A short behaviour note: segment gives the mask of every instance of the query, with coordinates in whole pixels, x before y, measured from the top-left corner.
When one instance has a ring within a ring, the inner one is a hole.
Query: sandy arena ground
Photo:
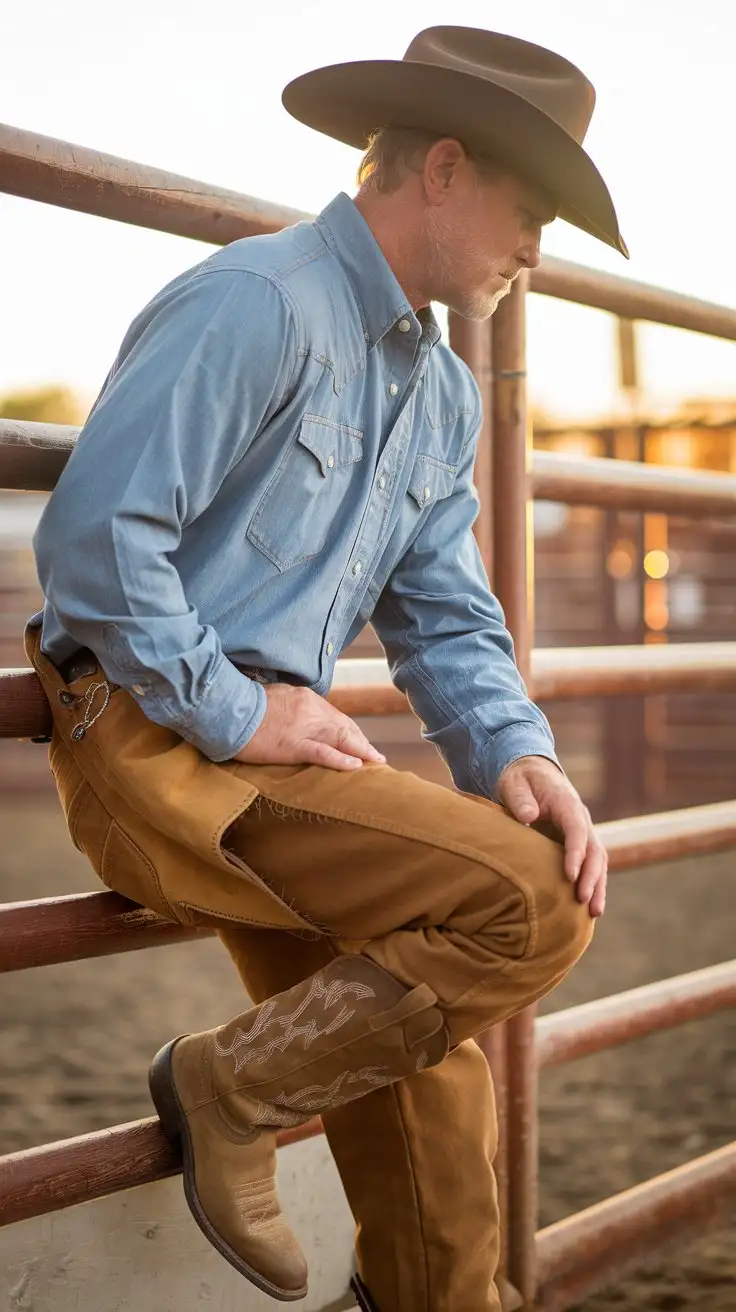
[[[236,973],[218,942],[206,941],[5,976],[0,989],[0,1151],[17,1149],[151,1114],[145,1074],[150,1056],[171,1034],[215,1025],[243,1007]],[[547,1224],[730,1141],[736,1127],[736,1016],[730,1011],[542,1074],[541,1170],[541,1224]],[[588,955],[543,1008],[553,1010],[728,959],[735,951],[736,857],[728,854],[615,876],[609,909]],[[670,1261],[587,1300],[585,1312],[663,1311],[736,1312],[736,1239],[733,1228],[708,1235]],[[99,886],[84,860],[71,848],[55,798],[7,801],[0,809],[0,901],[84,890]]]

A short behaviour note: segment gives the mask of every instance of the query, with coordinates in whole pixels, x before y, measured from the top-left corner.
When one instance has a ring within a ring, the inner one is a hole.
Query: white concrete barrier
[[[273,1312],[281,1305],[260,1292],[240,1276],[211,1247],[193,1221],[184,1200],[181,1180],[178,1176],[0,1229],[0,1307],[22,1312],[196,1312]],[[346,1292],[353,1267],[353,1224],[339,1178],[323,1136],[279,1150],[278,1183],[283,1206],[306,1253],[310,1267],[310,1290],[306,1299],[292,1305],[306,1312],[334,1312],[355,1305]]]

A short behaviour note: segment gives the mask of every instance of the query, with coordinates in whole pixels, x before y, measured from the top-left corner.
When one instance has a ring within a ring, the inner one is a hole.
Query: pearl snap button
[[[389,386],[389,391],[392,396],[396,396],[398,392],[398,385],[393,381]]]
[[[333,468],[335,463],[334,455],[330,455],[327,460],[327,464],[329,468]]]
[[[425,501],[429,500],[431,496],[431,489],[426,485],[423,491],[423,497]]]
[[[409,319],[401,319],[398,324],[398,328],[400,332],[405,333],[409,331],[411,326]]]
[[[332,642],[328,642],[326,646],[326,655],[331,656],[334,650],[334,646],[333,646]]]
[[[362,565],[360,561],[357,561],[353,567],[353,575],[357,576],[361,574],[362,569]]]
[[[379,479],[379,488],[384,491],[386,484],[386,477],[382,474]]]

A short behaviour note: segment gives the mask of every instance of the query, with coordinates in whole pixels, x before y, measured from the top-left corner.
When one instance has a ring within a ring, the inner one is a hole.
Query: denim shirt
[[[341,193],[314,222],[233,242],[165,286],[134,320],[35,533],[34,546],[45,599],[41,648],[57,663],[82,645],[95,652],[108,678],[133,693],[150,720],[170,727],[215,762],[228,760],[251,739],[267,711],[265,688],[236,667],[253,666],[327,694],[338,656],[370,620],[383,646],[394,685],[407,694],[425,737],[439,749],[459,789],[491,797],[501,770],[524,754],[556,758],[548,721],[525,693],[500,605],[491,593],[472,529],[479,507],[472,476],[482,411],[471,371],[442,341],[430,309],[415,314],[367,225],[349,197]]]

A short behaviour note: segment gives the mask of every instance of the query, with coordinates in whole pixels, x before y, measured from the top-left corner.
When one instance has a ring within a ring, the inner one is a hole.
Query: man
[[[314,223],[234,243],[167,285],[135,320],[42,520],[34,543],[47,600],[42,629],[29,628],[28,648],[54,709],[51,761],[72,837],[108,885],[182,923],[215,924],[257,1006],[216,1030],[173,1040],[153,1061],[150,1088],[166,1133],[182,1140],[186,1194],[197,1223],[222,1255],[252,1283],[284,1302],[306,1294],[306,1263],[280,1212],[273,1181],[276,1130],[321,1114],[357,1220],[360,1271],[380,1312],[490,1312],[497,1307],[498,1216],[492,1170],[495,1124],[490,1076],[473,1036],[524,1007],[556,985],[584,950],[605,902],[606,862],[585,807],[560,768],[547,720],[528,698],[471,532],[478,506],[472,478],[480,420],[479,394],[467,369],[442,343],[429,304],[436,299],[467,317],[487,318],[522,269],[537,266],[541,229],[557,213],[626,253],[608,191],[581,146],[595,96],[583,74],[559,56],[508,36],[444,26],[420,33],[402,60],[360,63],[313,71],[286,88],[285,105],[300,120],[366,150],[356,200],[340,194]],[[325,701],[337,657],[370,619],[383,643],[393,676],[451,769],[456,791],[390,769],[356,724]],[[564,848],[529,825],[546,819],[564,839]]]

